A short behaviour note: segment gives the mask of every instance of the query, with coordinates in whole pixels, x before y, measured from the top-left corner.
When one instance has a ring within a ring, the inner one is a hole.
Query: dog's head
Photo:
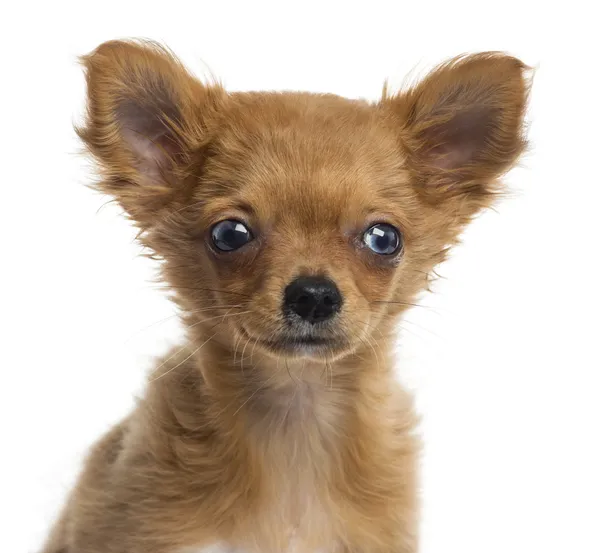
[[[99,187],[116,198],[140,228],[143,241],[164,260],[164,272],[190,325],[223,342],[244,340],[275,356],[326,358],[346,355],[389,333],[394,316],[408,307],[471,217],[489,204],[498,190],[497,179],[515,163],[524,148],[523,119],[528,88],[526,68],[519,60],[495,52],[457,58],[440,66],[413,88],[373,103],[334,96],[297,93],[227,93],[218,85],[206,85],[192,77],[170,53],[153,44],[111,41],[84,58],[88,85],[88,119],[79,134],[99,163],[102,179]]]

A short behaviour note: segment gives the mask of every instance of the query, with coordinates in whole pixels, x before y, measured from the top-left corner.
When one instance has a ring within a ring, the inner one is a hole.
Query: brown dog
[[[79,134],[99,165],[102,191],[115,197],[140,229],[140,238],[163,262],[164,278],[173,290],[187,328],[186,344],[163,359],[151,376],[143,402],[93,448],[79,482],[45,548],[45,553],[160,553],[234,551],[253,553],[311,552],[410,553],[417,551],[416,439],[410,398],[395,384],[391,355],[396,317],[409,307],[473,215],[490,204],[499,188],[497,179],[515,163],[524,148],[523,120],[528,90],[527,68],[518,60],[496,52],[456,58],[438,67],[415,87],[375,103],[304,93],[226,93],[220,86],[203,84],[191,76],[172,54],[152,43],[110,41],[84,59],[88,86],[88,117]]]

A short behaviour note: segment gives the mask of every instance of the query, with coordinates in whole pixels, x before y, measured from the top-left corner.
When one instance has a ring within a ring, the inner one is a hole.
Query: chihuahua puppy
[[[112,41],[83,58],[87,79],[87,118],[78,133],[100,168],[99,190],[114,197],[138,227],[140,240],[162,261],[162,274],[173,292],[187,331],[186,342],[160,360],[150,377],[145,395],[128,418],[116,426],[94,447],[43,552],[48,553],[319,553],[414,553],[418,546],[417,439],[412,401],[395,381],[392,355],[395,321],[415,300],[466,224],[502,190],[498,179],[515,164],[525,146],[523,123],[529,87],[528,67],[515,58],[495,52],[458,57],[440,65],[415,86],[374,103],[324,94],[294,93],[228,93],[219,85],[200,82],[165,48],[145,41]]]

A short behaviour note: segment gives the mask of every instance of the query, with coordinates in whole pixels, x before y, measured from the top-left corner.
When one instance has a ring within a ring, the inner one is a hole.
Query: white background
[[[538,67],[530,109],[532,151],[508,179],[513,196],[479,219],[466,233],[464,243],[440,270],[445,277],[408,317],[399,348],[399,375],[416,393],[423,418],[423,553],[598,553],[600,549],[600,389],[598,243],[599,239],[598,104],[597,70],[599,49],[591,3],[570,2],[553,9],[550,2],[315,2],[169,2],[49,2],[8,4],[2,13],[0,154],[1,328],[0,435],[0,551],[35,553],[73,480],[87,446],[130,408],[152,358],[178,339],[179,331],[173,309],[152,281],[153,265],[139,256],[132,231],[116,208],[84,187],[91,177],[71,127],[83,110],[84,82],[75,58],[108,39],[138,35],[165,41],[200,75],[209,69],[231,89],[302,89],[377,99],[385,77],[397,85],[411,68],[421,70],[458,53],[494,49],[505,50]]]

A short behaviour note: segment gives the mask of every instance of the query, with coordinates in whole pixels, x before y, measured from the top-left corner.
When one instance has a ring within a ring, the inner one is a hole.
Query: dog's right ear
[[[154,43],[131,41],[112,41],[103,44],[90,54],[82,58],[87,80],[87,116],[84,125],[77,129],[79,135],[100,166],[102,179],[98,187],[116,198],[134,220],[144,226],[150,222],[153,216],[175,198],[181,181],[181,171],[190,159],[190,155],[209,140],[211,122],[226,97],[222,88],[215,85],[205,85],[190,75],[177,58],[164,48]]]

